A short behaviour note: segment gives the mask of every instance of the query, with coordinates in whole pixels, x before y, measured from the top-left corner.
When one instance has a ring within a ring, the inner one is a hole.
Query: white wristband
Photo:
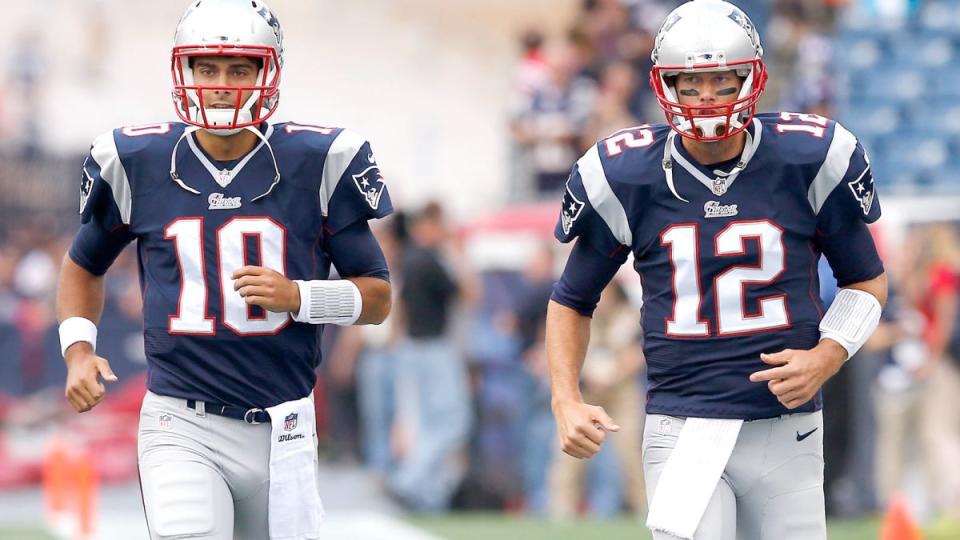
[[[861,290],[844,288],[839,291],[820,323],[821,340],[828,338],[833,340],[840,344],[848,353],[847,359],[853,356],[862,346],[872,334],[879,324],[882,308],[876,297],[871,294]]]
[[[73,344],[80,341],[84,341],[90,343],[95,351],[96,347],[97,337],[97,328],[95,324],[88,319],[81,317],[69,317],[59,324],[59,335],[61,347],[61,354],[65,357],[65,351]]]
[[[343,326],[352,325],[358,320],[362,310],[362,297],[358,288],[354,283],[348,280],[294,280],[300,291],[300,309],[294,317],[294,321],[315,324],[335,324]]]

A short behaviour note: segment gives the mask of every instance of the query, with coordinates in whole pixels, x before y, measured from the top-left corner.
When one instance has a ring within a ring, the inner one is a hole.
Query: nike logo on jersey
[[[370,153],[369,155],[368,153],[367,159],[369,163],[373,164],[375,163],[375,159],[372,153]]]
[[[802,441],[808,437],[815,432],[819,428],[814,428],[814,429],[801,435],[798,430],[796,433],[796,439],[798,442]]]
[[[225,209],[232,209],[241,208],[241,197],[226,197],[221,193],[211,193],[208,198],[209,205],[208,209],[212,210]]]
[[[730,205],[723,205],[716,201],[707,201],[704,205],[705,218],[726,217],[736,216],[738,213],[738,205],[734,204]]]

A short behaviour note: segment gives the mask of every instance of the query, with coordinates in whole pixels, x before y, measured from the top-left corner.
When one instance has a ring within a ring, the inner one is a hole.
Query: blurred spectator
[[[596,97],[596,82],[580,73],[584,63],[575,47],[569,42],[555,43],[547,50],[546,57],[549,77],[520,105],[513,122],[513,139],[520,147],[533,172],[535,193],[541,196],[558,192],[564,184],[571,166],[582,149],[582,136]]]
[[[894,496],[904,489],[910,464],[917,461],[911,458],[921,454],[922,448],[922,403],[925,381],[920,370],[929,354],[921,336],[923,325],[923,317],[908,304],[892,288],[880,324],[863,348],[866,353],[880,356],[882,363],[874,388],[873,403],[876,410],[876,487],[879,507],[886,507]],[[932,481],[933,467],[926,467],[927,483]]]
[[[548,383],[544,336],[547,303],[551,295],[555,279],[554,254],[549,245],[543,245],[530,260],[524,269],[523,280],[516,297],[514,309],[521,349],[521,360],[525,369],[525,390],[522,400],[523,415],[520,421],[522,437],[521,466],[525,496],[524,504],[529,512],[540,514],[548,511],[549,498],[548,471],[555,444],[555,429],[550,403],[550,392]]]
[[[604,67],[600,85],[600,91],[595,108],[588,121],[583,140],[588,141],[597,141],[617,131],[641,124],[631,111],[630,106],[636,90],[636,75],[631,65],[626,62],[620,61],[608,64]]]
[[[540,31],[532,29],[522,35],[521,42],[523,53],[515,75],[516,79],[516,87],[521,96],[528,97],[534,94],[536,90],[545,84],[549,75],[549,70],[544,55],[543,47],[544,37]]]
[[[398,318],[394,315],[380,325],[350,326],[342,328],[329,357],[326,361],[333,384],[344,388],[356,385],[359,414],[362,456],[366,465],[385,480],[395,463],[392,439],[395,425],[397,408],[396,376],[398,329]],[[398,240],[392,229],[393,221],[375,223],[375,231],[391,272],[391,281],[396,292],[402,282],[398,262]]]
[[[603,292],[591,325],[591,340],[583,368],[581,384],[584,400],[602,407],[620,423],[622,430],[611,438],[621,467],[623,497],[613,497],[616,501],[623,500],[630,511],[639,517],[646,513],[646,502],[641,455],[641,446],[643,419],[643,398],[638,378],[644,363],[638,312],[632,308],[621,285],[614,280]],[[553,464],[550,473],[550,513],[553,518],[567,519],[576,515],[585,490],[589,462],[572,457],[560,451],[555,443]],[[617,511],[619,507],[600,512],[592,505],[587,505],[598,514],[609,514],[610,510]],[[621,486],[612,486],[619,490]]]
[[[11,83],[11,103],[18,104],[18,110],[13,119],[16,129],[10,133],[18,137],[16,144],[18,157],[25,160],[35,159],[43,153],[42,136],[40,129],[44,101],[45,79],[48,73],[46,54],[41,32],[34,28],[28,28],[19,35],[14,45],[12,55],[9,61],[10,70],[8,77]]]
[[[833,42],[825,35],[817,30],[816,26],[802,16],[791,18],[788,24],[792,38],[785,45],[794,55],[789,81],[781,91],[782,95],[780,109],[788,111],[797,111],[816,114],[827,117],[833,117],[835,86],[832,63],[833,53]]]
[[[389,482],[392,492],[403,502],[418,511],[433,512],[446,510],[465,470],[461,457],[468,439],[471,422],[470,397],[465,363],[451,339],[450,315],[459,296],[471,297],[470,284],[449,266],[457,260],[443,253],[448,241],[448,232],[441,207],[436,203],[430,203],[414,217],[410,229],[412,243],[403,254],[399,271],[403,277],[400,307],[405,337],[398,350],[397,375],[402,400],[410,402],[412,416],[407,448]]]
[[[524,268],[523,281],[516,297],[515,315],[522,349],[526,355],[536,348],[542,346],[547,303],[551,295],[555,279],[555,258],[551,247],[547,245],[541,245]]]
[[[621,39],[630,29],[630,18],[627,4],[619,0],[584,0],[582,4],[581,15],[573,24],[568,34],[570,43],[575,44],[582,54],[585,73],[595,79],[599,79],[602,71],[608,63],[621,58]]]
[[[927,459],[936,473],[933,477],[933,505],[936,512],[960,519],[960,469],[956,465],[960,460],[960,402],[957,398],[960,393],[960,359],[952,358],[949,349],[958,310],[960,247],[955,229],[949,224],[934,224],[926,232],[924,247],[913,275],[918,277],[914,300],[925,321],[923,336],[928,352],[928,359],[920,369],[928,378],[923,398],[923,428]]]

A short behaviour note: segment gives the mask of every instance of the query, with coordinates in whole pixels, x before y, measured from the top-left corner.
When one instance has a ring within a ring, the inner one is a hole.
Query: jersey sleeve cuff
[[[565,296],[557,291],[557,288],[555,287],[550,299],[555,302],[571,309],[575,311],[579,314],[586,317],[591,318],[597,306],[593,304]]]

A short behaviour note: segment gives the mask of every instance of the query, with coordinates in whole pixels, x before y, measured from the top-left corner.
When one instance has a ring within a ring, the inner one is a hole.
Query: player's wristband
[[[872,334],[879,324],[882,307],[874,295],[860,290],[844,288],[839,291],[820,323],[819,328],[821,334],[820,339],[830,338],[840,344],[848,353],[847,359],[853,356],[862,346]]]
[[[358,320],[362,309],[362,297],[357,286],[349,280],[294,280],[300,291],[300,309],[294,317],[294,321],[315,324],[334,324],[344,326],[352,325]]]
[[[88,319],[81,317],[69,317],[59,324],[59,336],[61,347],[61,354],[65,357],[65,351],[73,344],[80,341],[84,341],[90,343],[95,351],[98,334],[96,324]]]

